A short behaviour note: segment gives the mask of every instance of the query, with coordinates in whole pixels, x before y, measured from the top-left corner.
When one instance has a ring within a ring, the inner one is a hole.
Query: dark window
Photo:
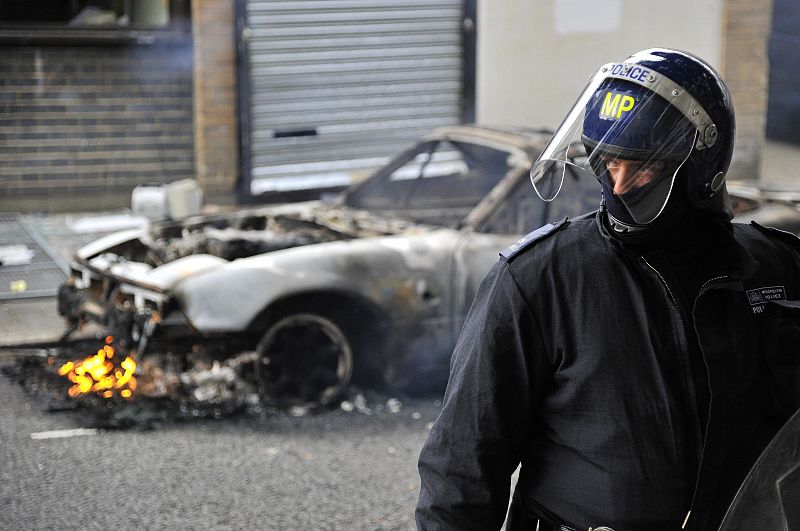
[[[160,35],[171,37],[187,36],[190,32],[190,0],[1,0],[0,5],[0,40],[13,43],[36,44],[68,41],[108,42],[117,39],[149,44]]]
[[[184,2],[171,2],[167,0],[4,0],[0,5],[0,23],[32,25],[41,24],[74,27],[111,28],[115,27],[160,28],[168,27]]]

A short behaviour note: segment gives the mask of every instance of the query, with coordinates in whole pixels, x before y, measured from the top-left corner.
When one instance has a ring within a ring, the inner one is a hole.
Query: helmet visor
[[[531,179],[537,194],[545,201],[554,200],[560,190],[564,179],[585,175],[593,176],[620,199],[637,224],[651,223],[664,209],[671,193],[676,175],[691,154],[697,140],[697,127],[680,108],[661,96],[681,90],[669,79],[632,64],[619,63],[603,66],[589,83],[531,170]],[[619,75],[613,76],[615,68]]]

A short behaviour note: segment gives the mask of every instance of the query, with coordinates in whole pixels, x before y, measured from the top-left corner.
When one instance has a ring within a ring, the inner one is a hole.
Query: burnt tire
[[[297,313],[280,319],[270,326],[256,348],[257,356],[255,375],[262,396],[267,402],[283,407],[311,407],[328,405],[338,399],[349,384],[353,370],[353,354],[351,345],[339,326],[327,317],[310,313]]]

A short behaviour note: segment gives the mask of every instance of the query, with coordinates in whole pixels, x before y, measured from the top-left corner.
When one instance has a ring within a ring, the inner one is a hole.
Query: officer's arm
[[[506,263],[502,259],[485,278],[467,317],[451,361],[451,372],[442,410],[430,433],[419,459],[421,489],[416,516],[419,529],[499,529],[503,523],[509,499],[510,477],[520,461],[539,393],[551,372],[544,362],[533,315]]]
[[[769,412],[785,419],[789,418],[800,406],[800,359],[797,348],[800,343],[800,300],[792,301],[775,301],[767,305],[765,314],[762,318],[763,340],[766,347],[766,387],[768,400],[766,405]]]
[[[777,301],[767,303],[762,320],[762,340],[766,354],[767,381],[765,386],[768,392],[767,408],[771,413],[787,419],[800,407],[800,357],[796,348],[800,341],[800,300]],[[776,260],[780,260],[783,275],[785,276],[787,295],[790,299],[798,299],[798,287],[800,287],[800,238],[794,234],[770,227],[763,227],[753,222],[754,226],[771,238],[780,252],[772,253]]]

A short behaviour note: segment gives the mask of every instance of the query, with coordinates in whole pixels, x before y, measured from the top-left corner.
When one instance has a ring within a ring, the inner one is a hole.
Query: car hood
[[[441,305],[449,287],[449,268],[454,248],[459,240],[460,232],[450,229],[442,229],[415,236],[400,235],[331,242],[280,251],[242,259],[191,276],[174,287],[173,296],[195,328],[205,332],[237,331],[245,329],[257,314],[271,302],[308,293],[328,292],[349,293],[386,310],[392,319],[403,319],[409,316],[439,315],[443,311]]]
[[[239,210],[230,213],[195,216],[179,222],[172,221],[152,224],[140,230],[127,230],[105,236],[79,249],[76,254],[76,261],[97,273],[112,276],[122,281],[158,291],[168,291],[187,278],[200,273],[205,273],[240,259],[254,257],[281,250],[315,244],[403,234],[410,235],[429,233],[433,228],[404,220],[388,218],[366,211],[314,201],[309,202]]]

